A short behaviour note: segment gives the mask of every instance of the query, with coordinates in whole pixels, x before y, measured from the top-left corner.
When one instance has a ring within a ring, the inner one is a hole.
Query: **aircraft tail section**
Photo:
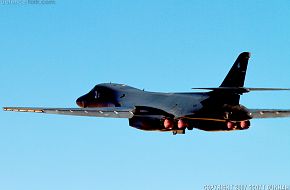
[[[247,69],[248,61],[250,57],[250,53],[248,52],[244,52],[240,54],[234,63],[232,67],[224,80],[220,86],[221,87],[243,87],[244,85],[245,78]]]
[[[215,102],[219,102],[223,104],[238,105],[240,100],[240,95],[248,91],[244,87],[244,85],[247,68],[249,57],[250,59],[250,53],[248,52],[242,52],[238,57],[234,63],[232,67],[222,83],[219,88],[211,88],[212,92],[210,92],[210,98],[208,99],[208,103],[212,105],[217,103]]]

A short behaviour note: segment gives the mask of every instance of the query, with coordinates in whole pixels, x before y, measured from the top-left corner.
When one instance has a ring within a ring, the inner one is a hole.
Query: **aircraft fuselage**
[[[235,118],[235,122],[247,121],[250,117],[247,112],[246,108],[240,105],[233,107],[222,102],[217,103],[209,93],[170,93],[150,92],[142,90],[122,84],[105,83],[97,85],[88,93],[82,96],[76,100],[77,105],[83,108],[110,107],[134,107],[134,117],[129,120],[130,125],[136,128],[144,130],[156,130],[160,131],[179,130],[185,127],[189,129],[196,128],[209,131],[232,130],[226,126],[227,122],[226,121],[231,119],[230,117]],[[182,121],[184,126],[178,124]],[[167,119],[169,123],[167,127],[166,125]]]

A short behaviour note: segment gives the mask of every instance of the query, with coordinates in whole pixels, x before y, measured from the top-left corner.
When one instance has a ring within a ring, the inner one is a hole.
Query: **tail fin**
[[[243,87],[244,85],[245,78],[247,69],[248,61],[250,57],[250,53],[248,52],[244,52],[239,55],[231,69],[224,80],[220,86],[221,87]]]
[[[211,93],[211,97],[209,98],[207,103],[212,104],[217,104],[217,102],[222,104],[239,105],[240,95],[239,91],[235,90],[222,90],[221,92],[221,89],[230,89],[234,88],[243,89],[246,73],[249,57],[250,59],[250,53],[248,52],[242,52],[238,57],[233,65],[231,69],[220,86],[220,88],[214,89]]]

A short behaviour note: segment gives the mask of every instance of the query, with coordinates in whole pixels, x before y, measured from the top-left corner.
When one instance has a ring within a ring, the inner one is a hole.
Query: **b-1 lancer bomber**
[[[244,83],[250,54],[249,52],[243,52],[238,57],[224,80],[218,88],[192,88],[207,91],[203,92],[162,93],[158,92],[150,92],[142,90],[122,84],[109,83],[99,84],[94,87],[91,91],[77,99],[76,104],[81,108],[45,108],[23,107],[3,107],[4,111],[32,112],[37,113],[58,114],[78,116],[86,116],[116,118],[128,118],[130,126],[141,130],[148,131],[173,132],[173,134],[184,134],[186,129],[191,130],[195,128],[206,131],[227,131],[244,130],[250,128],[250,119],[261,118],[269,118],[290,117],[290,110],[264,109],[250,109],[240,104],[240,96],[251,91],[282,90],[290,90],[285,88],[250,88],[244,87]]]

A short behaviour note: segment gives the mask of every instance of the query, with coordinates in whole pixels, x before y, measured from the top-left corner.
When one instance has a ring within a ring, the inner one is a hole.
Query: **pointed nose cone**
[[[85,108],[86,106],[85,102],[82,97],[81,97],[77,99],[76,102],[77,105],[82,108]]]

